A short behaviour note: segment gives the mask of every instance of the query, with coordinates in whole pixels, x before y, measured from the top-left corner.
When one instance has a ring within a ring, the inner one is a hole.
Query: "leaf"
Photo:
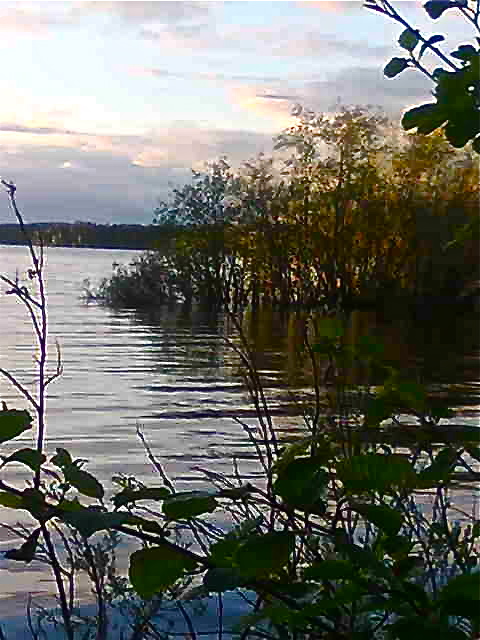
[[[416,481],[416,474],[410,462],[400,455],[396,454],[387,455],[377,454],[362,454],[337,462],[337,474],[344,486],[346,491],[356,494],[369,493],[391,493],[399,489],[414,488]]]
[[[0,505],[10,508],[19,509],[24,509],[26,508],[23,501],[23,498],[20,496],[6,492],[0,492]]]
[[[101,512],[86,508],[79,510],[67,510],[60,516],[61,520],[78,530],[83,536],[87,538],[97,531],[111,529],[122,525],[126,523],[129,517],[127,513],[117,513]]]
[[[430,37],[427,41],[423,43],[418,56],[419,61],[429,46],[445,40],[445,36],[438,34]]]
[[[277,479],[274,484],[274,490],[286,503],[295,508],[321,515],[325,513],[326,503],[321,499],[324,497],[329,481],[329,474],[320,466],[324,460],[315,458],[298,458],[281,468]]]
[[[406,50],[410,52],[414,50],[417,45],[419,41],[419,35],[418,31],[407,28],[402,33],[399,38],[398,42],[401,47]]]
[[[51,463],[60,468],[71,465],[73,461],[70,454],[66,449],[62,448],[56,448],[56,455],[53,456],[50,461]]]
[[[4,459],[3,465],[12,462],[18,462],[24,464],[30,468],[34,471],[37,471],[46,459],[46,456],[42,454],[38,451],[34,449],[30,448],[24,448],[16,451],[8,457]]]
[[[457,5],[449,0],[430,0],[424,4],[424,8],[428,14],[430,18],[434,19],[438,19],[447,9],[455,7]]]
[[[8,559],[30,563],[34,558],[38,543],[38,539],[41,532],[41,528],[36,528],[29,536],[19,549],[12,549],[5,552],[4,557]]]
[[[360,514],[368,521],[383,531],[390,536],[396,536],[398,533],[403,523],[403,519],[400,513],[394,509],[385,505],[373,505],[369,504],[353,503],[352,507],[356,512]]]
[[[217,496],[221,498],[227,498],[233,500],[237,500],[242,499],[248,496],[251,492],[253,488],[251,484],[248,483],[239,487],[227,488],[219,490]]]
[[[150,500],[155,501],[162,500],[170,496],[171,492],[165,487],[149,487],[136,490],[125,488],[119,493],[112,497],[112,501],[117,508],[136,501],[145,500]]]
[[[427,135],[437,128],[441,126],[447,121],[448,117],[443,108],[436,103],[425,103],[425,104],[415,107],[404,113],[401,121],[403,128],[408,131],[416,127],[418,132]]]
[[[373,336],[369,335],[365,335],[360,337],[356,345],[356,350],[360,357],[368,358],[372,358],[380,356],[384,353],[385,349],[385,345],[380,340]]]
[[[325,317],[321,318],[318,330],[318,336],[326,338],[333,340],[337,339],[343,336],[345,332],[345,328],[341,320],[337,318],[333,317]]]
[[[445,136],[453,147],[460,148],[466,145],[478,132],[472,128],[479,125],[469,119],[465,113],[462,113],[459,117],[454,120],[450,119],[445,128]]]
[[[31,428],[33,420],[27,410],[2,410],[0,413],[0,443],[8,441],[16,437],[25,431]]]
[[[134,589],[143,599],[147,599],[171,586],[186,572],[194,569],[195,563],[191,558],[168,546],[164,545],[136,551],[130,556],[129,577]]]
[[[315,563],[305,569],[303,574],[304,579],[323,580],[348,580],[352,579],[358,574],[355,568],[352,564],[344,560],[327,559],[317,563]]]
[[[82,494],[93,498],[102,499],[104,495],[104,489],[98,480],[91,474],[83,470],[78,468],[75,464],[71,464],[63,469],[66,482],[67,482],[77,489]]]
[[[203,581],[204,587],[210,592],[217,592],[219,593],[234,590],[245,585],[245,579],[238,571],[228,568],[214,568],[208,570],[204,576]]]
[[[24,508],[29,511],[34,518],[40,521],[46,521],[51,515],[51,510],[47,505],[44,494],[40,490],[32,488],[28,488],[23,490],[23,500]]]
[[[171,520],[189,519],[205,513],[213,512],[218,505],[218,503],[210,492],[202,491],[188,491],[174,494],[165,500],[163,504],[163,511],[166,517]]]
[[[447,447],[439,451],[432,463],[418,474],[417,487],[423,489],[431,488],[448,481],[454,468],[458,455],[457,450],[449,447]]]
[[[384,69],[384,75],[388,78],[393,78],[399,74],[406,69],[409,65],[408,60],[404,58],[394,57],[387,64]]]
[[[469,44],[465,45],[460,45],[457,50],[451,53],[450,55],[455,58],[467,62],[479,55],[476,49],[472,45]]]
[[[480,448],[478,447],[466,447],[466,450],[471,457],[477,461],[480,462]]]
[[[271,532],[263,535],[256,535],[252,536],[244,543],[239,547],[234,555],[234,562],[242,574],[249,576],[266,576],[277,572],[285,566],[294,548],[295,538],[291,532]]]
[[[480,620],[480,573],[475,573],[459,575],[450,580],[441,591],[439,597],[439,602],[442,610],[448,615],[465,617],[476,620]]]

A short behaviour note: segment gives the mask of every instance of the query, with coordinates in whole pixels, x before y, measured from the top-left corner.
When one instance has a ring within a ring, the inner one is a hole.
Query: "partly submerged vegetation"
[[[204,172],[194,172],[192,183],[174,191],[171,200],[157,209],[157,249],[136,260],[129,268],[119,267],[111,279],[103,283],[99,293],[108,303],[136,307],[154,306],[174,300],[220,308],[226,302],[234,309],[263,304],[279,308],[306,307],[350,308],[388,304],[396,297],[422,304],[438,301],[453,303],[471,282],[478,280],[479,240],[478,224],[479,170],[473,152],[453,149],[440,134],[401,136],[390,128],[384,117],[362,108],[345,108],[333,118],[297,109],[298,123],[275,140],[280,158],[259,157],[234,171],[225,158],[207,167]]]

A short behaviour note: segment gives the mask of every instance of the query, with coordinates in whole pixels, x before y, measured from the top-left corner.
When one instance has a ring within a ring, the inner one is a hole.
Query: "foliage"
[[[218,309],[226,302],[233,311],[249,306],[352,308],[356,306],[385,304],[393,297],[417,300],[444,299],[452,303],[468,283],[478,278],[478,167],[469,151],[456,151],[439,135],[405,135],[396,140],[391,125],[383,114],[363,108],[341,108],[335,116],[314,113],[297,106],[297,123],[276,138],[276,157],[260,156],[234,172],[225,159],[206,167],[203,173],[194,173],[193,183],[173,192],[171,202],[158,209],[158,251],[146,254],[128,268],[120,267],[100,289],[100,295],[110,304],[134,307],[154,306],[174,299]],[[463,242],[457,241],[464,229],[471,229]]]
[[[461,44],[447,56],[438,46],[446,39],[443,35],[437,34],[427,37],[408,23],[388,0],[366,0],[364,6],[393,20],[405,27],[398,40],[399,45],[409,57],[393,57],[384,69],[385,77],[393,78],[409,68],[416,69],[425,74],[434,84],[433,96],[436,100],[410,109],[403,114],[402,125],[407,130],[416,129],[419,134],[428,134],[437,129],[442,127],[448,141],[455,147],[463,147],[471,141],[473,151],[480,153],[480,41],[480,0],[428,0],[423,7],[431,19],[437,20],[447,11],[459,12],[476,33],[475,44]],[[443,66],[432,69],[424,59],[424,55],[440,60]]]

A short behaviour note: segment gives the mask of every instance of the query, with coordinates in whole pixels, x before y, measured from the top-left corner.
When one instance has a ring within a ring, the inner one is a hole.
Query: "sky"
[[[27,2],[0,2],[0,56],[3,64],[0,76],[0,176],[17,184],[17,199],[26,221],[88,221],[102,223],[150,223],[158,201],[166,199],[173,188],[190,180],[191,168],[198,169],[224,155],[236,166],[261,152],[272,153],[273,138],[296,121],[291,109],[298,103],[319,113],[333,112],[338,105],[374,105],[398,120],[404,109],[429,99],[432,86],[422,74],[409,69],[395,79],[384,79],[382,69],[392,56],[401,54],[397,41],[403,27],[363,7],[361,0],[289,1],[133,1]],[[392,0],[399,11],[425,34],[446,33],[445,52],[472,38],[468,28],[458,17],[446,14],[433,24],[417,0]],[[0,199],[0,223],[13,222],[6,197]]]

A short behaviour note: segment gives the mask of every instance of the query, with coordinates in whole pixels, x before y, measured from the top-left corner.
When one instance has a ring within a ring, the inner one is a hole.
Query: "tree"
[[[410,109],[403,114],[402,126],[407,130],[416,129],[419,134],[428,134],[441,127],[448,141],[455,147],[460,148],[471,142],[474,150],[480,154],[480,50],[478,46],[480,42],[480,0],[428,0],[424,5],[424,9],[433,20],[439,19],[446,11],[451,10],[461,13],[477,34],[476,44],[461,44],[449,54],[445,54],[437,45],[446,39],[442,34],[435,34],[427,37],[409,24],[388,0],[366,0],[364,6],[394,20],[405,28],[398,40],[399,45],[406,53],[407,57],[393,57],[384,68],[384,75],[389,78],[393,78],[408,68],[417,69],[431,79],[434,84],[433,96],[435,100]],[[426,66],[424,55],[428,52],[433,55],[444,65],[432,69]]]

